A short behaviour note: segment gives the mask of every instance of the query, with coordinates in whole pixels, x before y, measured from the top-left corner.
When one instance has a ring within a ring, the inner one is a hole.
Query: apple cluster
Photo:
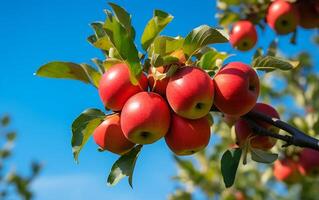
[[[298,25],[303,28],[308,29],[319,28],[319,0],[298,0],[294,3],[284,0],[275,0],[270,3],[267,10],[265,20],[270,27],[279,35],[285,35],[295,31]],[[246,51],[251,49],[255,46],[258,37],[255,25],[251,21],[247,20],[241,20],[235,23],[234,23],[230,32],[230,42],[234,48],[242,51]]]
[[[300,181],[302,177],[306,175],[309,176],[318,175],[319,171],[319,152],[311,149],[307,148],[303,149],[294,156],[284,156],[286,157],[280,160],[276,160],[274,164],[274,175],[277,180],[286,182],[287,183],[295,183]]]
[[[239,117],[253,110],[258,111],[273,117],[280,118],[275,109],[266,104],[256,103],[259,93],[259,79],[256,72],[250,66],[240,62],[231,62],[222,67],[212,79],[205,70],[195,66],[186,66],[186,60],[184,54],[177,50],[172,55],[179,59],[177,63],[148,70],[148,74],[142,72],[138,78],[138,84],[134,85],[131,80],[128,66],[124,63],[115,64],[106,71],[102,77],[98,88],[100,97],[106,109],[111,110],[115,113],[107,116],[95,130],[93,134],[94,140],[102,150],[107,150],[120,155],[126,153],[137,144],[151,144],[164,137],[167,145],[176,155],[190,155],[206,147],[210,141],[211,128],[213,124],[210,114],[212,108],[218,109],[225,117],[233,120],[236,128],[237,142],[241,147],[249,143],[252,147],[267,150],[274,146],[276,142],[273,138],[255,135],[247,122]],[[166,74],[174,65],[176,69],[171,76],[158,79],[156,73]],[[267,123],[256,121],[259,125],[274,132],[280,131]]]

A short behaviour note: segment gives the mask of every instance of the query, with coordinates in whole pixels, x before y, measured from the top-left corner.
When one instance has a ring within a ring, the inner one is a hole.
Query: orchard
[[[260,186],[274,181],[285,183],[288,187],[298,183],[309,184],[308,188],[319,186],[318,181],[311,187],[312,182],[307,179],[319,177],[319,142],[316,138],[318,132],[319,118],[317,111],[319,107],[318,101],[312,100],[319,93],[319,89],[315,87],[319,80],[310,64],[305,61],[305,54],[290,59],[277,54],[278,47],[275,39],[266,51],[256,46],[261,37],[260,32],[270,28],[277,36],[290,35],[292,45],[298,41],[297,29],[315,29],[319,27],[319,1],[313,0],[237,1],[217,0],[219,27],[204,25],[198,26],[184,36],[172,36],[160,35],[165,27],[173,20],[173,16],[161,10],[155,10],[152,17],[146,25],[140,40],[142,51],[137,50],[135,30],[131,23],[131,15],[122,7],[113,3],[109,3],[111,10],[105,10],[106,18],[104,22],[92,22],[93,34],[87,38],[88,42],[103,53],[104,59],[91,59],[94,65],[57,61],[48,63],[40,67],[36,73],[37,76],[78,80],[96,87],[101,103],[106,110],[91,108],[84,111],[72,123],[72,148],[74,159],[78,163],[80,153],[90,138],[94,140],[100,152],[118,154],[119,158],[111,168],[107,179],[108,185],[114,185],[126,176],[132,188],[135,163],[144,161],[137,158],[145,145],[151,145],[159,140],[165,140],[166,145],[161,148],[169,148],[182,171],[175,179],[196,188],[200,188],[208,198],[219,197],[223,199],[268,199],[270,188]],[[233,48],[240,51],[256,51],[250,63],[242,62],[240,56],[216,50],[213,45],[219,43],[230,43]],[[289,108],[285,110],[277,103],[287,101],[279,98],[286,95],[294,96],[306,113],[289,115]],[[269,84],[273,77],[279,77],[291,84],[281,91]],[[190,199],[192,190],[180,189],[170,199]],[[212,148],[209,144],[213,136],[220,138]],[[316,199],[304,194],[303,199]],[[246,186],[257,187],[253,192]],[[195,162],[199,162],[201,169],[197,169]],[[188,155],[192,155],[193,160],[188,159]],[[227,61],[231,56],[233,61]]]

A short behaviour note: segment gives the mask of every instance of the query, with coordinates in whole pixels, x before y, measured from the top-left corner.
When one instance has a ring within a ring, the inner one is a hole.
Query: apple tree
[[[243,63],[237,54],[237,62],[227,62],[230,55],[226,52],[220,52],[212,46],[217,43],[230,43],[237,49],[246,51],[254,46],[258,37],[253,24],[250,20],[241,20],[245,23],[237,23],[230,32],[226,26],[228,22],[235,22],[242,18],[240,9],[231,10],[228,6],[242,6],[259,5],[259,2],[219,1],[219,6],[224,5],[222,12],[226,21],[220,23],[223,29],[202,25],[191,30],[186,36],[177,35],[173,36],[161,35],[161,31],[173,20],[172,15],[160,10],[155,10],[153,16],[148,22],[140,39],[142,49],[138,49],[135,44],[135,30],[131,23],[132,17],[125,9],[113,3],[108,3],[112,10],[105,10],[106,17],[104,21],[91,23],[93,34],[88,37],[88,42],[103,52],[103,59],[93,59],[91,64],[60,61],[51,62],[39,67],[36,76],[78,80],[96,87],[106,111],[92,108],[82,112],[72,125],[72,147],[74,158],[78,162],[80,152],[92,136],[100,151],[106,151],[121,155],[112,166],[107,181],[110,185],[114,185],[123,178],[127,176],[132,187],[135,164],[144,145],[149,145],[163,138],[179,166],[180,172],[175,178],[185,184],[170,197],[174,199],[191,199],[193,188],[200,188],[208,198],[237,198],[254,197],[259,200],[268,197],[281,198],[280,194],[272,191],[274,180],[272,174],[273,164],[286,172],[287,177],[275,176],[278,180],[285,181],[291,178],[293,182],[301,180],[317,169],[318,165],[312,163],[319,149],[318,141],[311,132],[315,130],[317,119],[312,116],[308,121],[307,114],[315,115],[316,106],[310,104],[316,93],[316,87],[307,82],[310,77],[314,84],[317,80],[313,69],[307,59],[306,53],[298,57],[288,58],[278,55],[276,42],[271,43],[265,52],[262,48],[257,49],[250,63]],[[295,15],[298,11],[286,1],[278,1],[288,12],[284,12],[284,17],[271,14],[282,26],[279,32],[276,21],[273,28],[280,34],[297,31],[293,24]],[[294,113],[284,103],[289,96],[293,102],[304,103],[301,108],[311,108],[312,112],[302,112]],[[283,89],[276,86],[277,79],[287,86]],[[314,91],[307,98],[304,91]],[[192,159],[181,158],[187,155],[194,155]],[[300,128],[300,122],[309,129]],[[207,145],[213,140],[213,146]]]

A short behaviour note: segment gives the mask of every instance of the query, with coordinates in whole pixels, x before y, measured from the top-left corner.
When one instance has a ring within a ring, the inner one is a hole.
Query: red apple
[[[233,26],[230,33],[230,42],[234,48],[235,48],[242,51],[246,51],[252,49],[255,45],[257,41],[257,34],[255,26],[250,21],[246,20],[243,20],[236,22]]]
[[[248,139],[250,139],[250,143],[251,147],[264,150],[268,150],[272,148],[276,143],[276,139],[271,137],[265,136],[259,136],[255,134],[247,122],[243,119],[240,119],[236,122],[235,127],[236,139],[239,146],[244,146]],[[262,113],[271,117],[278,118],[279,120],[279,115],[277,111],[272,107],[269,105],[262,103],[257,103],[253,109],[251,110]],[[256,123],[262,127],[274,133],[278,133],[279,129],[270,124],[267,123],[262,121],[256,120]]]
[[[170,79],[166,91],[166,96],[169,103],[174,112],[183,117],[190,119],[197,119],[206,116],[210,110],[213,103],[214,94],[214,90],[213,83],[210,77],[206,72],[199,68],[195,67],[180,67],[176,72]]]
[[[299,172],[299,167],[298,163],[289,158],[286,158],[282,160],[276,160],[274,164],[273,172],[275,177],[278,181],[284,181],[288,183],[292,183],[300,181],[301,175]]]
[[[305,0],[307,1],[298,1],[296,4],[300,14],[300,20],[299,25],[304,28],[309,29],[319,27],[319,9],[318,11],[319,5],[319,1]]]
[[[129,69],[127,65],[123,63],[118,63],[120,64],[116,64],[107,70],[102,77],[99,84],[99,89],[98,87],[100,97],[105,107],[114,111],[120,111],[124,105],[127,100],[132,96],[137,93],[143,91],[147,89],[147,78],[142,72],[139,81],[139,85],[133,85],[130,80],[130,74]]]
[[[193,120],[184,118],[176,114],[172,114],[171,125],[168,133],[166,134],[165,139],[166,143],[171,150],[177,155],[181,156],[182,155],[190,155],[203,149],[208,145],[210,137],[210,127],[211,123],[206,116],[202,118]]]
[[[152,90],[152,91],[157,93],[163,96],[166,96],[166,91],[167,85],[169,81],[169,77],[165,78],[161,80],[157,80],[156,83],[156,84],[152,73],[150,69],[148,79],[150,87]],[[181,50],[177,50],[172,53],[169,55],[179,59],[179,63],[180,65],[184,65],[186,61],[185,55],[183,51]],[[156,68],[157,71],[161,73],[165,73],[169,70],[170,66],[170,65],[168,66],[161,66]],[[154,87],[154,83],[155,85]]]
[[[133,143],[142,144],[148,144],[153,143],[163,137],[167,132],[169,128],[170,122],[170,111],[168,106],[165,100],[158,94],[150,92],[140,92],[131,97],[125,104],[122,110],[121,115],[121,126],[125,136]]]
[[[302,168],[305,172],[307,174],[317,174],[319,171],[319,152],[315,150],[307,148],[305,148],[300,152],[299,162]]]
[[[113,114],[115,115],[108,116],[94,131],[93,136],[94,140],[99,147],[104,150],[107,150],[116,154],[123,154],[127,152],[134,147],[135,144],[131,142],[125,137],[120,125],[120,118],[119,114]]]
[[[231,115],[240,116],[245,114],[251,110],[255,106],[259,93],[259,80],[257,75],[255,71],[249,66],[243,63],[239,62],[232,62],[221,68],[218,72],[213,79],[215,84],[215,96],[214,103],[217,108],[222,112],[226,114]]]
[[[275,1],[271,3],[268,9],[266,19],[269,26],[273,29],[279,34],[287,34],[291,32],[295,31],[296,28],[299,22],[299,14],[298,9],[296,9],[295,5],[285,0],[275,0]]]

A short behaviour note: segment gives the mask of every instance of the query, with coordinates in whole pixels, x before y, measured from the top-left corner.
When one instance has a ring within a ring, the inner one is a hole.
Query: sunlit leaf
[[[68,79],[79,80],[85,83],[91,83],[95,86],[97,87],[100,76],[100,75],[97,71],[97,70],[86,64],[81,65],[70,62],[65,62],[58,61],[54,62],[51,62],[41,66],[35,74],[40,77],[57,78]]]
[[[290,70],[299,66],[299,62],[297,61],[289,61],[281,58],[270,56],[260,56],[256,58],[255,58],[252,63],[252,67],[258,70],[260,70],[268,72],[278,69],[283,70]]]
[[[186,38],[185,39],[183,46],[184,53],[189,57],[196,53],[199,50],[204,46],[216,43],[224,43],[228,42],[228,36],[225,31],[215,29],[206,25],[203,25],[196,28],[188,34]]]
[[[185,39],[179,36],[177,37],[159,36],[155,38],[155,39],[148,51],[149,56],[151,56],[154,54],[158,54],[162,56],[165,56],[177,50],[182,48],[184,40]]]
[[[128,65],[130,70],[130,78],[132,83],[134,84],[138,84],[137,78],[140,74],[142,72],[142,68],[140,62],[138,54],[138,52],[134,43],[134,40],[123,25],[108,11],[106,11],[107,17],[108,15],[107,19],[104,24],[104,29],[113,46],[116,50],[120,57],[120,59]]]
[[[129,178],[128,180],[131,187],[133,187],[132,185],[132,181],[134,169],[135,167],[136,161],[143,146],[141,145],[137,145],[137,146],[127,153],[123,155],[114,163],[107,179],[107,183],[112,186],[117,184],[120,180],[127,176]]]
[[[101,111],[97,109],[87,109],[79,115],[72,125],[72,142],[71,142],[73,154],[75,161],[78,162],[78,157],[80,152],[85,145],[97,126],[101,124],[105,117],[105,114]]]
[[[142,35],[141,42],[142,46],[144,50],[147,50],[150,45],[158,35],[167,25],[167,24],[171,22],[173,18],[173,16],[163,11],[159,10],[155,10],[153,16],[153,17],[147,24]]]

